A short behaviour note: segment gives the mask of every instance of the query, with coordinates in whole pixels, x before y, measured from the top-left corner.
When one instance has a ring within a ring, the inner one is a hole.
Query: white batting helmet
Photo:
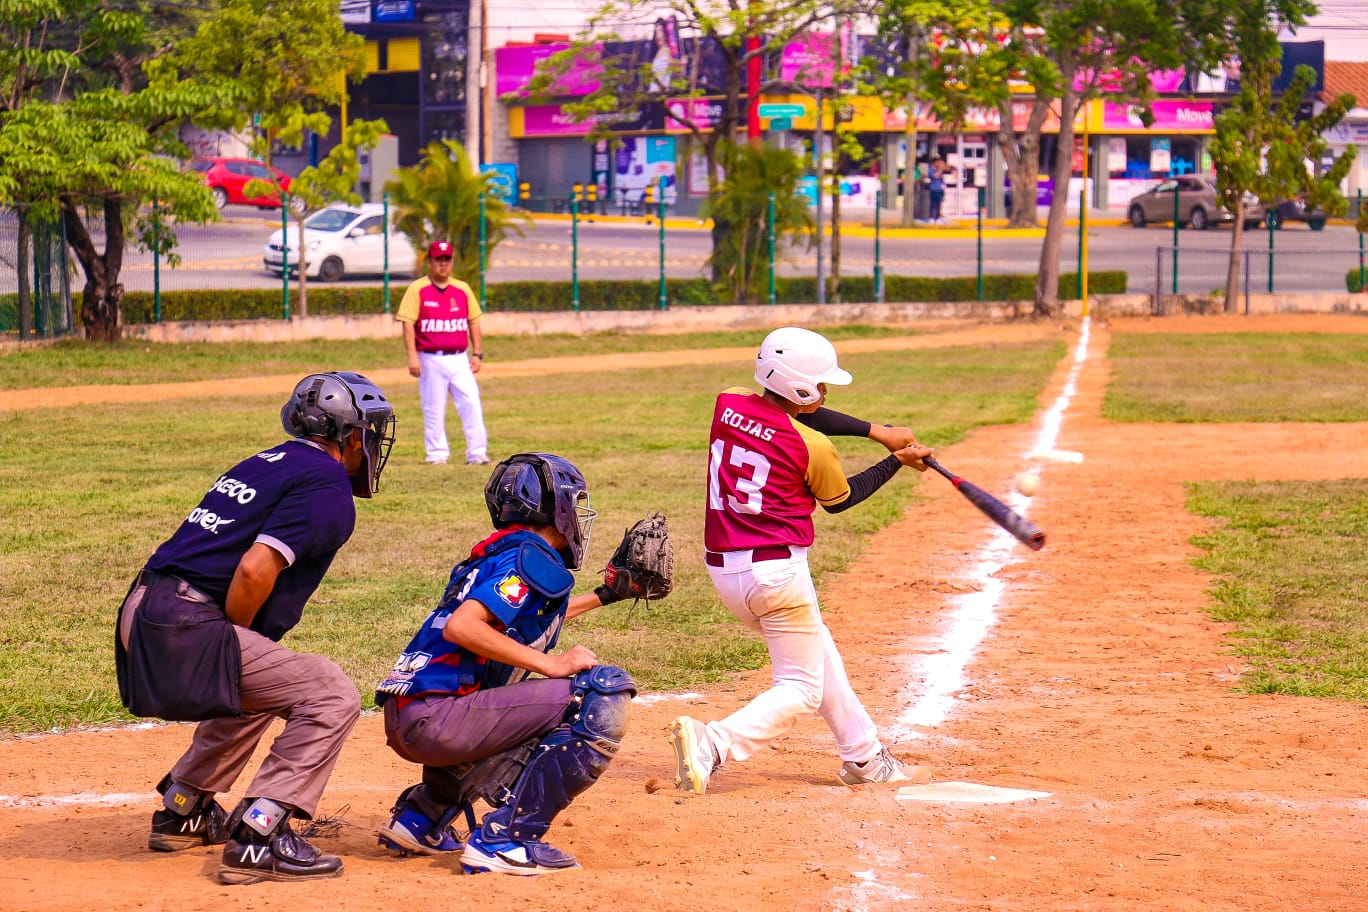
[[[765,388],[793,403],[804,406],[819,402],[822,398],[817,384],[847,385],[852,381],[851,375],[838,366],[836,351],[830,342],[820,334],[799,327],[785,327],[772,331],[763,341],[757,356],[755,379]]]

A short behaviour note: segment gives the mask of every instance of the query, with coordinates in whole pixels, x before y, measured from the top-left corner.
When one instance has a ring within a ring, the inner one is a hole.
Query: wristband
[[[612,589],[605,585],[600,585],[593,590],[600,602],[601,606],[605,606],[622,600]]]
[[[482,353],[473,353],[469,356],[476,359],[484,360],[484,357]]]

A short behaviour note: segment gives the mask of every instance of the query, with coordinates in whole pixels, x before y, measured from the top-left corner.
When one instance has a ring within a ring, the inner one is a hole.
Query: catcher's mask
[[[350,478],[353,495],[368,499],[378,490],[380,475],[388,459],[394,440],[395,419],[392,408],[382,390],[361,374],[352,372],[329,372],[309,375],[299,382],[280,412],[285,431],[296,437],[322,437],[343,444],[354,429],[363,428],[363,472]]]
[[[586,481],[578,469],[565,458],[545,453],[522,453],[511,456],[497,464],[485,488],[485,499],[494,527],[501,529],[513,524],[553,525],[567,541],[569,553],[564,555],[568,569],[580,570],[588,546],[592,524],[597,514],[590,507]]]
[[[820,402],[819,384],[847,385],[852,381],[851,375],[837,365],[836,351],[829,341],[818,333],[796,327],[784,327],[773,331],[763,341],[757,356],[755,379],[766,389],[793,403],[804,406]]]

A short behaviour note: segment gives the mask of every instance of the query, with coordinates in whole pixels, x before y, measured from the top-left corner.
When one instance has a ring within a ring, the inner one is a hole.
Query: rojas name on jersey
[[[721,422],[742,432],[766,441],[772,441],[776,430],[765,425],[753,418],[739,414],[729,407],[724,409],[720,418]]]
[[[425,333],[452,332],[464,332],[468,330],[469,322],[467,318],[448,319],[424,318],[419,321],[419,328]]]

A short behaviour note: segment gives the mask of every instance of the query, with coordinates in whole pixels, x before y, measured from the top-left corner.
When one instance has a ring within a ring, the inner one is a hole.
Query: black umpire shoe
[[[339,857],[320,853],[314,846],[291,829],[286,819],[268,837],[243,824],[239,824],[226,844],[218,874],[219,881],[226,884],[250,884],[265,880],[288,881],[334,877],[342,873],[342,861]]]
[[[148,843],[151,850],[168,852],[213,845],[224,844],[228,835],[228,814],[213,798],[207,798],[186,816],[166,810],[154,811]]]

